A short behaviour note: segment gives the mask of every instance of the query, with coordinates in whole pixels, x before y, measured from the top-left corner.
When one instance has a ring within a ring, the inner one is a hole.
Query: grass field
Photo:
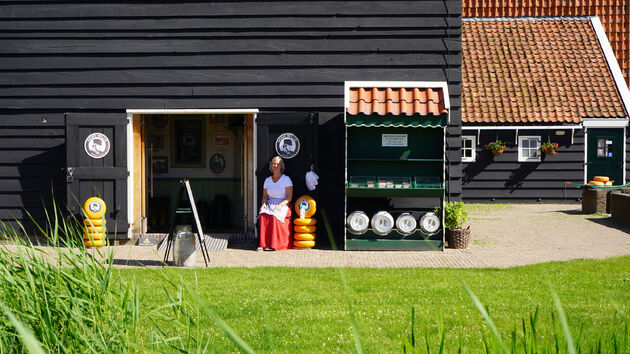
[[[567,316],[573,339],[580,348],[595,348],[598,341],[607,342],[628,340],[627,320],[622,319],[623,313],[630,311],[630,256],[612,259],[543,264],[509,269],[343,269],[260,268],[246,269],[122,269],[114,272],[126,281],[138,282],[144,314],[168,302],[164,289],[174,297],[183,296],[182,304],[189,304],[186,314],[173,311],[180,324],[171,319],[157,322],[167,337],[184,336],[183,340],[171,343],[189,350],[206,342],[211,351],[234,351],[235,346],[206,314],[184,293],[175,289],[182,285],[190,290],[190,294],[204,302],[256,351],[305,352],[354,350],[349,309],[347,298],[351,299],[356,317],[361,345],[365,352],[383,352],[402,351],[402,343],[410,335],[411,311],[415,307],[415,336],[424,349],[427,337],[433,352],[440,347],[440,332],[444,331],[446,352],[452,352],[461,347],[468,352],[484,351],[483,336],[492,337],[490,329],[461,284],[466,283],[485,306],[506,343],[510,343],[512,332],[516,329],[516,346],[522,348],[521,338],[525,318],[527,331],[531,331],[529,316],[539,308],[536,339],[542,347],[567,349],[563,343],[553,343],[559,338],[565,340],[550,291],[555,290]],[[146,316],[139,324],[146,345],[156,324]],[[344,289],[342,274],[347,278],[348,289]],[[195,340],[185,338],[189,329]]]

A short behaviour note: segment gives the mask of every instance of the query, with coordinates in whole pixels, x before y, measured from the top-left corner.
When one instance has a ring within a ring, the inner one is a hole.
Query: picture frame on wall
[[[176,167],[201,168],[205,167],[205,120],[201,117],[188,117],[184,118],[177,118],[172,123],[172,162],[171,167]]]
[[[152,162],[152,169],[154,174],[164,174],[168,173],[168,157],[166,156],[154,156]]]
[[[163,137],[159,135],[149,135],[148,138],[148,146],[154,148],[152,149],[158,150],[163,149]]]

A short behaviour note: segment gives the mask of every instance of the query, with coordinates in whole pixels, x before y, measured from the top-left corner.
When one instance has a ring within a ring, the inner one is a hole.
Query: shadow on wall
[[[63,169],[65,165],[65,143],[48,149],[39,154],[24,158],[18,167],[19,194],[19,198],[14,205],[17,217],[27,233],[37,233],[36,223],[42,227],[48,223],[48,219],[53,217],[53,202],[57,202],[57,208],[62,208],[61,213],[65,214],[66,187]],[[20,212],[16,210],[23,208]]]
[[[464,168],[463,169],[463,183],[464,185],[473,181],[477,175],[484,171],[489,165],[493,163],[493,155],[488,152],[483,150],[477,152],[476,158],[476,162],[467,163],[463,163]]]
[[[524,181],[533,171],[537,169],[541,162],[528,162],[526,163],[520,163],[518,168],[514,169],[510,175],[504,186],[512,192],[517,189],[521,188]]]
[[[319,126],[319,170],[317,171],[320,178],[318,187],[321,205],[326,207],[325,211],[330,223],[333,235],[338,248],[341,249],[344,243],[343,237],[344,229],[344,195],[345,191],[344,180],[344,158],[345,154],[343,114],[339,114]],[[323,225],[323,219],[318,221],[318,247],[331,247]],[[322,219],[322,214],[318,212],[318,218]],[[319,227],[321,221],[321,230]]]

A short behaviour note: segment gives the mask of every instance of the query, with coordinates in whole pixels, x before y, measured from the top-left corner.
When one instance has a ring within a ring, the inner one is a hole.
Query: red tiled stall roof
[[[373,114],[382,115],[430,115],[440,115],[446,113],[443,90],[440,88],[394,88],[358,87],[349,89],[349,103],[347,112],[352,115],[362,114],[369,115]]]
[[[586,18],[555,18],[481,19],[472,18],[462,20],[462,121],[470,123],[525,123],[529,122],[578,123],[584,118],[611,118],[627,116],[611,73],[590,20]]]

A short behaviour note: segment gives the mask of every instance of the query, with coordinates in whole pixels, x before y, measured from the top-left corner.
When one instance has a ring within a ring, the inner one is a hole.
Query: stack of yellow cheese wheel
[[[106,210],[106,206],[104,201],[97,197],[92,197],[87,199],[83,207],[85,214],[87,217],[84,221],[85,230],[83,236],[85,247],[101,247],[106,245],[106,237],[107,233],[106,226],[106,221],[104,217]]]
[[[610,181],[609,177],[605,176],[595,176],[592,181],[589,181],[588,184],[595,186],[611,186],[613,185],[613,181]]]
[[[313,198],[307,195],[301,196],[303,197],[298,198],[295,204],[295,210],[299,218],[294,219],[294,237],[293,246],[301,248],[311,248],[315,246],[316,219],[311,217],[315,214],[316,208],[316,204]],[[302,209],[305,214],[300,215]]]

